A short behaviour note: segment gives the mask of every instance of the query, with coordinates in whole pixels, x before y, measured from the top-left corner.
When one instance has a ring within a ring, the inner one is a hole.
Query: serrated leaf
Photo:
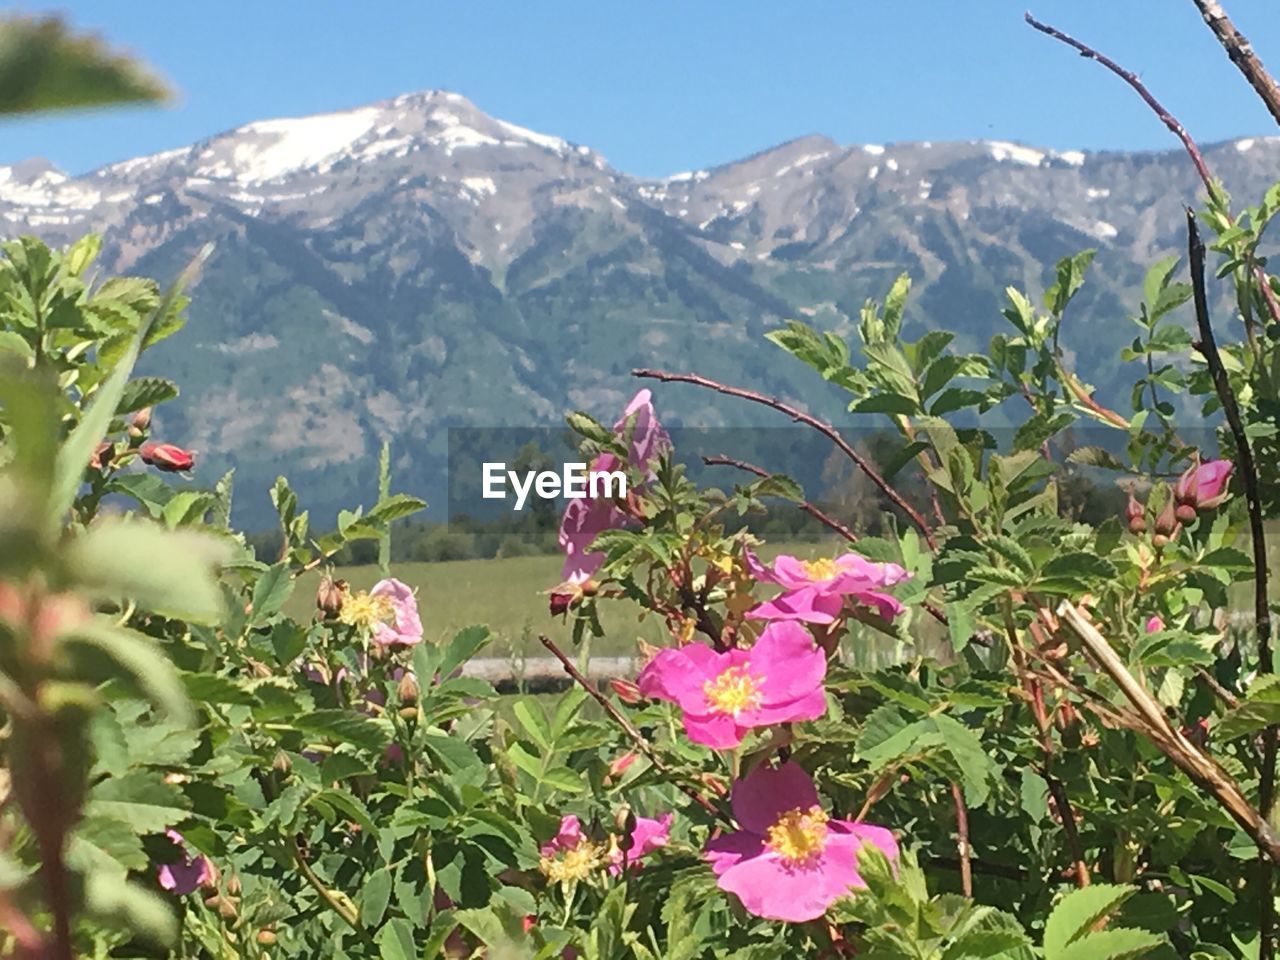
[[[1051,912],[1045,924],[1044,947],[1046,960],[1063,960],[1063,955],[1068,947],[1086,934],[1101,919],[1113,913],[1130,897],[1136,892],[1136,887],[1110,884],[1094,884],[1067,893]]]

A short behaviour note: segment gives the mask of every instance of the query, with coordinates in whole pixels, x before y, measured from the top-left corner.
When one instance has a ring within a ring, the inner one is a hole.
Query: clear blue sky
[[[220,0],[203,4],[178,0],[27,0],[24,12],[55,10],[152,63],[180,92],[173,106],[6,122],[0,129],[0,164],[41,154],[71,172],[183,145],[253,120],[341,109],[415,90],[441,87],[463,93],[492,115],[597,148],[619,169],[653,177],[727,161],[806,133],[824,133],[843,143],[992,138],[1059,148],[1166,148],[1175,143],[1137,99],[1113,77],[1022,24],[1024,9],[1094,44],[1140,74],[1201,142],[1278,131],[1186,0],[653,0],[452,0]],[[1270,66],[1280,71],[1280,24],[1275,0],[1225,0],[1228,10]]]

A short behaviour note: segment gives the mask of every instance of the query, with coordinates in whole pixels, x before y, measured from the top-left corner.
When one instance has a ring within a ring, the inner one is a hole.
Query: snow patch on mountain
[[[332,166],[331,161],[346,155],[351,145],[372,130],[381,115],[377,108],[370,107],[347,112],[292,119],[261,121],[240,128],[235,134],[254,136],[255,140],[236,144],[229,162],[220,158],[211,165],[197,168],[197,173],[217,178],[233,178],[244,184],[271,182],[297,171],[311,169],[325,170]],[[216,147],[211,146],[202,156],[216,156]]]

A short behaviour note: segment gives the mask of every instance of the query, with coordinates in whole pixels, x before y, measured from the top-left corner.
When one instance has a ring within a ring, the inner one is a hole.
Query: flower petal
[[[759,856],[743,859],[725,869],[719,876],[718,887],[737,896],[747,911],[759,917],[790,922],[803,922],[821,917],[833,902],[849,890],[851,874],[856,877],[856,873],[843,864],[829,862],[825,855],[804,866],[790,866],[775,854],[765,853]]]
[[[686,712],[683,718],[683,725],[686,733],[693,742],[716,749],[733,749],[740,745],[745,732],[744,728],[735,721],[734,717],[726,714],[699,715]]]
[[[820,803],[817,792],[810,775],[795,762],[789,761],[775,768],[764,765],[758,766],[734,785],[731,797],[731,805],[735,819],[744,829],[763,835],[785,813],[797,808],[807,809]]]
[[[806,586],[798,589],[788,590],[772,600],[760,604],[750,610],[746,615],[749,619],[790,620],[825,625],[831,623],[840,616],[843,606],[842,598],[837,594],[826,593],[813,586]]]
[[[708,841],[704,849],[704,857],[711,865],[714,872],[718,876],[743,859],[758,856],[764,851],[764,839],[761,835],[745,831],[738,831],[715,837]]]
[[[817,646],[809,631],[795,622],[776,621],[767,625],[750,651],[750,674],[764,678],[761,691],[764,705],[787,703],[808,695],[821,686],[827,672],[827,658]]]

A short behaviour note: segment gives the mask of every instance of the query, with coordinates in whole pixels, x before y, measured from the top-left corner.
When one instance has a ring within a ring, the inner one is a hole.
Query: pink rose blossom
[[[184,838],[178,831],[171,829],[166,832],[166,837],[179,849],[179,859],[172,863],[160,865],[157,871],[158,881],[162,888],[181,896],[192,893],[212,877],[211,864],[203,854],[188,855]]]
[[[637,682],[644,696],[674,702],[682,709],[684,729],[692,741],[717,749],[737,748],[749,729],[786,722],[816,719],[827,710],[823,686],[827,665],[826,657],[807,630],[797,624],[783,621],[769,624],[751,649],[736,648],[719,654],[701,643],[662,650],[646,665]]]
[[[370,597],[386,597],[390,602],[391,622],[378,622],[373,625],[373,641],[383,645],[416,645],[423,640],[423,629],[414,592],[411,588],[397,579],[390,578],[378,581],[370,591]]]
[[[602,532],[627,526],[631,519],[610,499],[585,497],[569,501],[562,519],[558,540],[566,558],[561,572],[565,582],[576,586],[587,582],[605,562],[604,552],[590,552],[589,547]],[[591,465],[591,471],[613,471],[620,468],[620,462],[611,454],[601,454]]]
[[[626,527],[632,521],[611,499],[585,497],[570,500],[564,514],[559,534],[559,544],[566,556],[562,576],[567,583],[580,584],[590,579],[604,563],[604,553],[589,551],[591,544],[604,531]],[[627,406],[622,417],[614,426],[614,433],[627,444],[629,465],[651,480],[654,476],[653,465],[671,446],[669,436],[658,420],[652,404],[650,391],[646,389],[638,392]],[[603,453],[590,466],[591,471],[609,472],[622,469],[623,463],[613,454]]]
[[[624,859],[629,869],[639,869],[639,862],[642,858],[668,843],[671,824],[674,818],[673,813],[668,813],[657,819],[641,817],[636,818],[635,826],[631,834],[631,848],[624,853],[620,845],[615,844],[611,847],[609,857],[610,862],[609,873],[615,875],[621,873]]]
[[[1198,510],[1206,510],[1214,508],[1221,504],[1228,496],[1227,488],[1234,464],[1227,460],[1214,460],[1203,463],[1193,463],[1180,477],[1175,486],[1174,494],[1177,504],[1190,506]]]
[[[746,554],[748,569],[758,581],[780,585],[784,591],[772,600],[759,604],[747,613],[748,618],[793,621],[824,625],[832,623],[843,614],[847,597],[857,604],[871,608],[890,621],[904,610],[902,603],[882,590],[912,576],[898,564],[873,562],[855,553],[846,553],[836,558],[804,561],[789,555],[781,555],[767,568],[749,549]]]
[[[833,902],[855,889],[866,887],[858,871],[858,853],[865,844],[874,844],[891,860],[898,858],[898,846],[891,832],[883,827],[829,818],[822,809],[811,777],[793,761],[776,768],[760,766],[735,785],[731,797],[732,811],[742,830],[709,840],[704,852],[713,869],[721,889],[738,897],[747,911],[762,918],[798,923],[821,917]]]

